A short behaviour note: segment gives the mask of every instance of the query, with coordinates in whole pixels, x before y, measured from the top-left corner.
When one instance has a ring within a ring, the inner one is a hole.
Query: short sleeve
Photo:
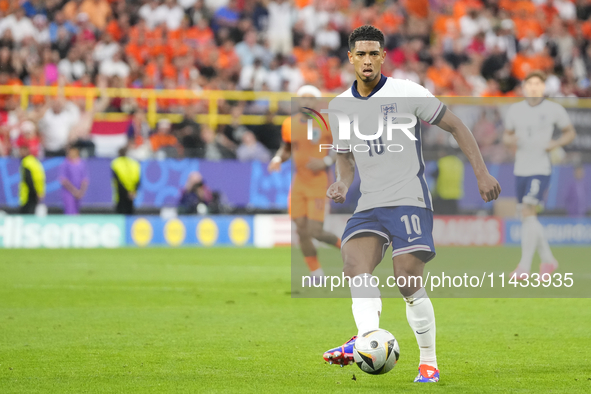
[[[420,119],[431,124],[437,124],[443,116],[446,110],[446,106],[427,89],[420,85],[409,80],[406,80],[406,97],[408,97],[410,105],[414,115]]]
[[[556,120],[556,124],[558,128],[563,129],[567,127],[572,124],[570,118],[566,109],[562,106],[558,104],[556,104],[557,114]]]
[[[341,140],[339,133],[339,124],[338,117],[333,114],[328,114],[328,122],[329,126],[332,136],[333,146],[333,150],[339,153],[344,153],[349,152],[350,141]],[[337,102],[341,104],[340,107],[344,104],[350,104],[350,100],[336,97],[338,98],[332,100],[329,104],[329,110],[337,110]],[[346,108],[338,108],[345,113],[350,113],[342,110]]]
[[[284,121],[282,125],[282,137],[283,141],[287,143],[291,143],[291,125],[292,117],[287,117]]]

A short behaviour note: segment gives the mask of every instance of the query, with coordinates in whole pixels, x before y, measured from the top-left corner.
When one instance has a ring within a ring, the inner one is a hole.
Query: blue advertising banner
[[[540,217],[539,220],[543,226],[545,234],[550,244],[573,245],[584,245],[589,246],[591,243],[591,219],[583,218],[579,219],[575,218],[555,217]],[[513,219],[505,219],[505,245],[520,245],[521,239],[521,221]]]
[[[95,158],[87,161],[88,174],[90,181],[88,190],[82,201],[82,206],[108,206],[112,205],[112,199],[110,159]],[[20,160],[9,158],[0,158],[0,206],[7,206],[14,207],[19,205],[18,192],[20,177],[19,170]],[[61,186],[59,178],[59,169],[65,159],[61,157],[45,159],[42,163],[46,173],[46,196],[45,203],[49,206],[62,207]]]
[[[142,170],[141,185],[136,201],[138,207],[151,207],[176,206],[190,172],[199,170],[210,190],[221,192],[225,201],[233,206],[269,209],[287,209],[287,198],[291,181],[291,162],[284,163],[280,172],[269,174],[266,169],[266,163],[256,162],[245,163],[231,160],[215,162],[193,159],[169,160],[149,160],[141,163]],[[90,182],[88,191],[82,200],[82,206],[112,206],[112,195],[110,159],[93,158],[87,161]],[[18,189],[20,180],[19,167],[19,160],[11,158],[0,158],[0,206],[18,207]],[[62,207],[61,188],[59,177],[59,168],[65,158],[52,158],[42,161],[46,174],[46,205],[54,207]]]
[[[221,193],[225,202],[232,206],[265,209],[287,209],[287,199],[291,182],[291,161],[284,163],[280,172],[269,174],[266,168],[268,164],[259,162],[241,162],[230,160],[214,162],[194,159],[147,160],[141,163],[142,169],[141,186],[136,199],[137,207],[150,207],[176,206],[189,174],[193,171],[199,171],[210,189]],[[556,209],[566,209],[574,190],[578,191],[580,203],[585,204],[587,209],[591,209],[591,166],[586,164],[582,179],[575,179],[573,166],[560,166],[554,167],[546,200],[546,207],[551,210]],[[112,196],[110,159],[95,158],[87,161],[90,183],[88,191],[82,201],[82,206],[112,206]],[[13,158],[0,158],[0,206],[14,207],[18,205],[19,161]],[[62,207],[61,186],[58,175],[63,158],[52,158],[42,161],[46,171],[47,187],[46,204],[53,207]],[[493,206],[483,202],[478,192],[477,184],[471,166],[465,165],[464,197],[460,202],[461,209],[489,209]],[[503,190],[502,197],[515,197],[515,180],[512,163],[500,165],[489,165],[489,170],[499,181]],[[333,212],[352,212],[360,195],[359,188],[359,179],[357,175],[345,204],[332,204]],[[436,162],[427,162],[425,172],[429,185],[432,191],[436,182],[431,175],[436,169]]]
[[[140,247],[155,246],[253,246],[254,232],[254,221],[253,216],[221,216],[181,216],[167,220],[153,216],[127,216],[126,221],[126,241],[127,245]]]

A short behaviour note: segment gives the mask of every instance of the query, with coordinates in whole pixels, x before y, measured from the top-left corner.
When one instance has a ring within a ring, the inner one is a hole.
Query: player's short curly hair
[[[384,48],[385,40],[383,32],[377,28],[373,26],[369,25],[365,25],[355,29],[349,36],[349,48],[352,49],[354,48],[357,41],[376,41],[380,43],[380,48]]]

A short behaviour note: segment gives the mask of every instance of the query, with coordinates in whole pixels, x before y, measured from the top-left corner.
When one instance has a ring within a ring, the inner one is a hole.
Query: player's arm
[[[338,153],[336,157],[336,163],[335,167],[336,177],[336,182],[329,186],[326,196],[338,203],[343,203],[345,202],[348,189],[351,185],[354,179],[355,171],[355,160],[352,152],[348,152],[346,153]]]
[[[306,166],[307,168],[316,173],[322,171],[324,171],[329,168],[334,164],[335,160],[334,154],[329,154],[321,158],[315,158],[311,157],[308,162]]]
[[[510,148],[515,148],[517,145],[517,134],[516,136],[515,130],[505,129],[504,133],[503,131],[502,141],[504,145]]]
[[[569,124],[561,130],[562,134],[558,139],[550,141],[549,145],[546,147],[546,151],[550,151],[558,147],[562,147],[567,145],[574,141],[576,137],[576,132],[573,125]]]
[[[291,134],[291,117],[287,117],[283,122],[281,127],[282,143],[279,149],[275,155],[271,160],[268,166],[268,171],[271,172],[279,171],[281,168],[281,164],[286,161],[291,157],[291,141],[292,143]]]
[[[111,99],[108,95],[106,90],[107,86],[106,81],[104,79],[98,82],[98,87],[100,91],[100,97],[98,101],[94,105],[91,112],[92,116],[98,113],[104,112],[108,107],[111,101]]]
[[[268,166],[268,171],[271,172],[279,171],[281,168],[281,164],[286,161],[291,157],[291,142],[282,142],[281,146],[275,155],[271,160]]]
[[[74,196],[76,197],[78,192],[78,190],[67,178],[63,177],[61,177],[60,180],[61,185]]]
[[[501,187],[496,179],[490,175],[481,154],[476,141],[472,133],[467,127],[451,110],[447,109],[442,118],[436,125],[452,134],[455,139],[472,166],[478,182],[479,191],[484,201],[487,202],[497,199],[501,191]]]

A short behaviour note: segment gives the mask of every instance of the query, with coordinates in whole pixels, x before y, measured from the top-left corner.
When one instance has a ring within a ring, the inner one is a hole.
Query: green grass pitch
[[[322,352],[343,342],[356,332],[348,299],[293,299],[290,288],[290,249],[125,249],[111,250],[2,250],[0,260],[0,393],[193,393],[197,392],[304,393],[392,392],[425,393],[591,393],[591,299],[433,299],[437,321],[438,357],[442,379],[437,385],[413,385],[419,354],[413,334],[406,321],[404,303],[400,298],[384,299],[381,326],[393,332],[401,346],[401,358],[394,371],[382,376],[366,375],[355,366],[341,368],[323,363]],[[498,249],[440,248],[436,263],[467,257],[495,259]],[[588,257],[591,249],[556,248],[556,257],[564,259],[573,253]],[[511,255],[510,266],[518,259],[519,249],[503,249]]]

